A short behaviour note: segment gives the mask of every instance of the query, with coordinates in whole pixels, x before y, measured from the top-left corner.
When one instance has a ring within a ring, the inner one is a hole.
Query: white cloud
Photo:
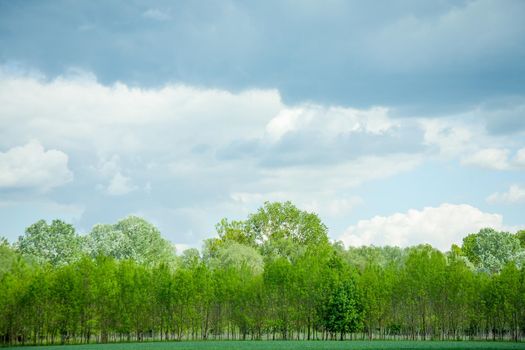
[[[458,159],[462,165],[480,167],[488,169],[501,171],[510,170],[525,166],[525,148],[517,151],[513,158],[511,154],[516,146],[516,139],[504,135],[487,133],[488,123],[498,115],[508,113],[508,109],[485,109],[478,107],[471,110],[453,116],[419,120],[420,125],[424,132],[424,143],[428,146],[437,148],[439,155],[445,159]],[[489,121],[480,123],[479,119]]]
[[[315,131],[328,138],[332,138],[338,135],[355,132],[361,132],[378,135],[384,133],[392,128],[400,125],[388,116],[389,109],[382,107],[373,107],[367,110],[360,110],[352,108],[334,107],[325,107],[311,104],[307,104],[294,108],[284,108],[273,118],[266,124],[266,131],[270,139],[274,141],[278,140],[288,132],[299,131]]]
[[[306,123],[304,122],[309,122],[309,116],[304,116],[302,122],[301,117],[304,112],[299,108],[294,109],[285,109],[280,112],[267,124],[266,129],[271,139],[276,140],[280,139],[283,135],[298,128],[298,124],[301,122]]]
[[[119,172],[116,172],[113,176],[107,188],[107,194],[115,196],[123,195],[135,190],[137,188],[132,183],[130,178],[123,175]]]
[[[133,185],[132,180],[130,177],[124,175],[120,165],[120,158],[118,155],[114,155],[109,158],[103,158],[99,160],[98,166],[94,168],[95,172],[101,177],[108,182],[107,186],[99,184],[96,188],[104,190],[108,194],[114,196],[118,196],[127,194],[137,189],[137,186]]]
[[[495,148],[486,148],[475,152],[462,158],[462,164],[469,165],[473,165],[485,168],[497,170],[506,170],[510,168],[509,157],[509,152],[507,149]]]
[[[428,145],[434,145],[438,147],[440,154],[447,157],[456,156],[467,150],[472,144],[471,140],[475,133],[479,135],[482,131],[478,130],[474,131],[472,125],[468,125],[465,123],[454,120],[442,118],[438,118],[436,119],[426,119],[420,120],[420,124],[424,131],[424,142]]]
[[[398,213],[388,216],[376,216],[367,220],[360,220],[355,226],[350,226],[340,238],[345,244],[354,246],[367,245],[371,244],[380,246],[385,245],[408,246],[418,244],[428,243],[441,250],[448,250],[453,243],[460,244],[463,237],[470,233],[476,232],[485,227],[502,228],[502,216],[498,214],[485,213],[477,208],[465,204],[457,205],[444,203],[438,207],[426,207],[421,210],[411,209],[405,213]]]
[[[487,197],[487,202],[493,204],[501,203],[510,204],[517,203],[525,201],[525,188],[521,187],[518,185],[511,185],[508,191],[502,193],[496,192]]]
[[[39,77],[7,74],[0,69],[0,130],[10,130],[1,134],[0,146],[7,147],[26,135],[37,135],[44,144],[74,150],[89,150],[102,156],[117,154],[134,154],[147,151],[160,152],[168,150],[171,154],[185,152],[196,144],[225,144],[239,138],[255,138],[264,136],[264,128],[267,122],[285,108],[277,90],[251,90],[235,94],[222,90],[192,88],[184,85],[169,85],[155,89],[135,88],[119,83],[107,86],[99,83],[90,73],[75,72],[66,77],[60,77],[53,80],[45,80]]]
[[[130,180],[138,178],[136,172],[146,170],[153,174],[146,164],[160,164],[154,171],[158,173],[171,173],[177,177],[194,178],[201,174],[208,176],[239,179],[244,174],[244,180],[261,186],[254,191],[284,191],[290,187],[304,189],[308,180],[323,186],[320,190],[335,190],[336,186],[353,187],[369,179],[382,178],[411,169],[422,161],[419,154],[390,154],[386,149],[384,155],[370,156],[357,151],[348,159],[336,160],[334,166],[317,166],[333,155],[331,150],[337,149],[338,135],[352,133],[379,135],[401,126],[400,120],[389,117],[387,108],[375,107],[365,110],[314,105],[286,106],[276,90],[253,90],[235,93],[222,90],[200,89],[179,85],[167,85],[161,88],[149,89],[134,88],[118,83],[108,86],[98,83],[93,75],[76,70],[66,77],[48,80],[32,76],[10,75],[0,70],[0,129],[9,130],[1,135],[0,146],[8,146],[25,135],[40,135],[43,142],[71,153],[82,153],[83,157],[102,159],[97,165],[86,165],[109,183],[111,193],[125,193],[134,188]],[[289,167],[293,160],[309,154],[299,147],[287,156],[287,149],[271,150],[272,141],[293,130],[322,136],[317,142],[330,144],[330,150],[320,149],[320,154],[313,157],[311,163],[300,167]],[[249,159],[216,159],[217,151],[237,142],[254,140],[260,144],[268,159],[286,155],[280,166],[269,169],[261,164],[260,154],[249,154]],[[253,187],[235,191],[253,191]],[[152,179],[142,177],[144,184]]]
[[[52,149],[46,151],[42,145],[37,141],[31,141],[25,145],[14,147],[4,152],[0,152],[0,187],[9,188],[33,188],[45,191],[65,184],[73,179],[73,174],[68,167],[68,156],[64,152]]]

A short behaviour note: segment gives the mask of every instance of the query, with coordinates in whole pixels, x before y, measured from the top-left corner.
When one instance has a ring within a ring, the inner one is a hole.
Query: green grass
[[[237,350],[249,350],[253,349],[260,350],[300,350],[304,349],[321,350],[338,350],[383,349],[387,350],[406,349],[467,349],[471,350],[476,349],[490,350],[509,349],[525,349],[525,343],[459,341],[461,342],[439,341],[332,341],[211,341],[189,342],[159,342],[104,344],[49,346],[42,347],[47,350],[150,350],[224,350],[228,349]],[[30,349],[36,347],[16,347],[19,349]]]

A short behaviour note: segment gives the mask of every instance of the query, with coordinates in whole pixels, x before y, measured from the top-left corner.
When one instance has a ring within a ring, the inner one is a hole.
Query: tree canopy
[[[17,248],[21,254],[34,261],[39,264],[49,263],[54,266],[61,265],[72,262],[78,258],[80,250],[80,239],[76,234],[75,229],[72,225],[59,220],[53,220],[50,225],[45,220],[40,220],[27,228],[24,236],[19,237],[17,244]]]
[[[425,245],[402,248],[365,246],[345,248],[340,242],[330,242],[326,228],[317,215],[299,209],[289,202],[267,203],[244,220],[232,221],[224,219],[218,223],[215,237],[205,241],[201,252],[193,247],[176,256],[171,243],[163,238],[156,227],[142,218],[131,216],[112,224],[95,225],[87,235],[78,235],[73,226],[60,220],[35,222],[14,245],[0,238],[0,343],[5,344],[87,343],[130,340],[199,339],[351,339],[359,338],[404,339],[522,339],[525,331],[525,279],[523,231],[514,234],[487,229],[466,236],[461,247],[454,245],[446,253]]]
[[[173,245],[161,236],[160,231],[154,226],[142,218],[134,216],[129,216],[112,225],[103,224],[94,226],[92,230],[84,239],[84,248],[85,252],[94,257],[99,255],[110,256],[118,260],[129,259],[142,264],[150,265],[162,262],[167,263],[174,263],[174,256],[175,250]]]
[[[522,247],[520,245],[520,241],[517,235],[514,235],[507,232],[499,232],[489,228],[484,228],[477,233],[466,236],[463,241],[462,252],[479,270],[489,272],[499,272],[508,262],[520,259]]]

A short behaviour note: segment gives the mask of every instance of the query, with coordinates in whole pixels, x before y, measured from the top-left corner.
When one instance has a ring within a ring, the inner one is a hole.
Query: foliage
[[[235,241],[228,241],[217,250],[215,258],[209,262],[210,266],[226,269],[231,268],[246,268],[255,274],[261,274],[264,268],[264,263],[262,255],[253,247],[239,243]]]
[[[361,315],[361,307],[357,289],[352,278],[344,278],[334,282],[331,286],[330,291],[327,295],[323,308],[322,314],[323,320],[323,324],[326,330],[331,333],[339,333],[341,341],[345,334],[354,332],[360,329]]]
[[[80,246],[80,239],[76,234],[73,226],[60,220],[53,220],[49,225],[45,220],[40,220],[27,228],[24,236],[20,236],[16,245],[18,250],[25,256],[33,260],[39,264],[49,263],[54,266],[63,265],[74,261],[79,258]]]
[[[16,252],[10,245],[6,239],[0,236],[0,277],[5,273],[13,269],[14,265],[17,263],[18,257]]]
[[[244,221],[222,220],[217,226],[217,237],[206,241],[202,253],[196,249],[187,249],[177,258],[171,246],[154,226],[141,218],[128,217],[112,225],[96,225],[87,236],[78,236],[71,225],[55,220],[50,224],[40,221],[30,226],[14,246],[0,239],[0,343],[9,345],[158,340],[237,339],[317,339],[321,340],[357,338],[404,339],[522,339],[525,331],[525,268],[520,257],[524,255],[518,236],[486,229],[466,237],[461,248],[455,245],[446,254],[427,245],[404,248],[392,247],[372,247],[346,248],[339,242],[329,243],[326,228],[316,215],[302,211],[288,203],[267,203]]]
[[[154,226],[145,220],[135,216],[130,216],[113,225],[95,225],[92,230],[84,239],[84,249],[88,255],[95,257],[99,255],[113,257],[119,260],[130,259],[142,264],[154,265],[160,263],[175,264],[174,249],[170,242],[162,238],[159,230]]]
[[[521,230],[515,233],[516,236],[520,242],[521,247],[524,248],[525,248],[525,230]]]
[[[277,202],[272,203],[266,202],[257,212],[249,216],[245,224],[247,235],[254,238],[256,242],[262,243],[273,240],[278,240],[283,238],[302,245],[314,245],[328,243],[327,233],[327,229],[316,214],[301,211],[290,202],[281,203]]]
[[[471,234],[464,238],[463,243],[462,250],[465,255],[480,271],[495,273],[500,271],[508,262],[516,260],[521,249],[518,237],[507,232],[499,232],[489,228],[485,228],[475,234]]]

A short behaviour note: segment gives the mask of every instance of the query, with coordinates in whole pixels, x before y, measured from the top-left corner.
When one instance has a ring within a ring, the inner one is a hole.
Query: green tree
[[[207,263],[212,267],[216,267],[225,269],[230,268],[236,269],[247,268],[254,274],[261,274],[264,269],[264,263],[263,258],[259,252],[253,247],[241,244],[234,241],[230,241],[223,244],[216,252],[215,257]]]
[[[244,221],[221,221],[217,228],[218,237],[205,242],[202,256],[198,249],[187,249],[179,258],[172,254],[171,247],[154,226],[139,218],[127,218],[114,225],[98,225],[84,239],[84,249],[90,253],[74,258],[75,254],[62,255],[64,237],[76,237],[74,229],[66,224],[37,222],[13,248],[5,239],[0,241],[0,341],[6,345],[106,342],[138,340],[235,339],[344,339],[350,337],[425,339],[522,339],[525,326],[525,281],[524,250],[519,244],[519,236],[488,230],[466,236],[462,247],[454,246],[445,254],[427,245],[404,248],[372,246],[346,249],[341,242],[329,243],[324,226],[317,216],[301,211],[288,203],[268,203]],[[44,247],[41,253],[34,247]],[[51,242],[41,242],[49,237]]]
[[[257,237],[256,237],[254,232],[247,231],[246,222],[242,221],[230,221],[224,217],[216,226],[216,229],[220,239],[223,241],[233,241],[245,245],[251,246],[255,246]]]
[[[335,280],[331,287],[324,305],[323,320],[324,325],[327,331],[334,334],[339,333],[340,340],[344,340],[344,335],[350,332],[354,332],[360,329],[362,317],[362,307],[360,301],[360,297],[354,279],[349,276],[345,278]]]
[[[517,259],[520,252],[520,242],[516,235],[513,235],[507,232],[499,232],[490,228],[486,228],[481,230],[476,234],[471,234],[464,238],[463,242],[462,251],[475,266],[481,271],[493,273],[498,272],[510,261]]]
[[[276,333],[280,333],[283,339],[288,339],[290,334],[290,328],[292,309],[291,301],[293,290],[293,267],[290,261],[283,257],[279,257],[267,262],[265,266],[264,277],[265,290],[268,298],[268,317],[267,324],[274,340],[276,336]]]
[[[255,238],[256,242],[261,243],[270,240],[285,238],[289,239],[295,243],[304,245],[328,243],[327,229],[316,214],[303,211],[294,206],[291,202],[286,202],[282,203],[278,202],[266,202],[257,212],[249,216],[246,224],[247,236]]]
[[[80,259],[80,238],[76,234],[73,226],[60,220],[53,220],[50,225],[44,220],[40,220],[27,228],[24,235],[19,237],[16,247],[21,254],[39,264],[49,263],[54,266],[63,265],[74,261]]]
[[[366,266],[359,279],[359,288],[362,294],[363,312],[363,320],[365,324],[369,339],[372,339],[375,330],[379,330],[379,333],[382,334],[388,316],[391,310],[392,291],[393,287],[392,280],[392,276],[388,273],[392,271],[392,267],[388,267],[384,269],[376,264],[372,263]]]
[[[522,311],[525,306],[525,302],[520,292],[521,276],[520,270],[516,266],[514,263],[510,262],[503,267],[500,274],[497,278],[501,286],[500,290],[502,294],[504,310],[508,324],[508,327],[514,341],[518,341],[520,319]]]
[[[521,248],[525,249],[525,230],[521,230],[515,233],[516,236],[520,242]]]
[[[84,250],[90,255],[94,257],[100,255],[113,257],[119,260],[130,259],[140,264],[153,265],[161,263],[169,264],[174,266],[176,261],[174,248],[171,243],[163,238],[157,228],[150,223],[143,219],[135,216],[131,216],[121,220],[117,223],[113,225],[95,225],[92,230],[84,239]]]
[[[14,266],[21,257],[13,247],[9,243],[4,237],[0,237],[0,277],[5,273],[13,269]]]

